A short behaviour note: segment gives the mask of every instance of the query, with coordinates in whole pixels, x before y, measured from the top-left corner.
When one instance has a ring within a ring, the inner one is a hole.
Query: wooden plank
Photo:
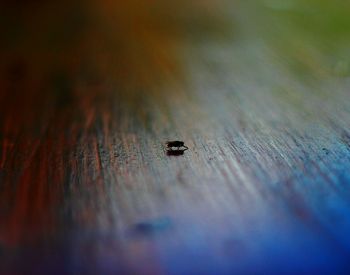
[[[125,4],[102,1],[36,4],[32,3],[3,4],[1,17],[8,27],[1,49],[0,144],[0,272],[6,274],[40,273],[125,274],[201,274],[345,273],[349,269],[350,189],[349,75],[350,7],[346,1],[307,0],[281,1],[265,0],[225,2],[197,1],[191,4],[154,1],[151,5],[135,0]],[[189,148],[182,156],[167,156],[165,143],[169,140],[182,140]]]

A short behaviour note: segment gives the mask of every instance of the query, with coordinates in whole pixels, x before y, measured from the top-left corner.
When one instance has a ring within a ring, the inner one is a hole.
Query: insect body
[[[169,141],[166,143],[167,149],[168,150],[174,151],[174,147],[175,148],[176,148],[175,150],[180,151],[184,151],[188,149],[188,147],[184,145],[184,142],[182,141]]]

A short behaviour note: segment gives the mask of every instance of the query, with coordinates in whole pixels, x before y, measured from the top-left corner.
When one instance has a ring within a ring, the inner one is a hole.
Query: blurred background
[[[284,274],[346,274],[349,269],[350,241],[348,234],[350,227],[350,123],[349,81],[350,77],[350,2],[342,0],[127,0],[75,0],[69,1],[18,0],[0,2],[0,274],[215,274]],[[164,141],[182,139],[190,149],[182,156],[169,158],[164,153]]]

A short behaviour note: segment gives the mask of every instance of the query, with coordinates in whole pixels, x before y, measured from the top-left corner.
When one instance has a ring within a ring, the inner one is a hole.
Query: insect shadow
[[[166,151],[167,156],[179,156],[184,155],[185,150],[167,150],[167,153]]]

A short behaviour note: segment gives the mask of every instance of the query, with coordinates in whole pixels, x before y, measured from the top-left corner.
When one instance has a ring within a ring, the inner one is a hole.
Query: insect
[[[167,150],[170,151],[185,151],[189,149],[187,146],[186,147],[183,141],[168,141],[167,143],[166,141]],[[175,150],[173,149],[176,148]]]

